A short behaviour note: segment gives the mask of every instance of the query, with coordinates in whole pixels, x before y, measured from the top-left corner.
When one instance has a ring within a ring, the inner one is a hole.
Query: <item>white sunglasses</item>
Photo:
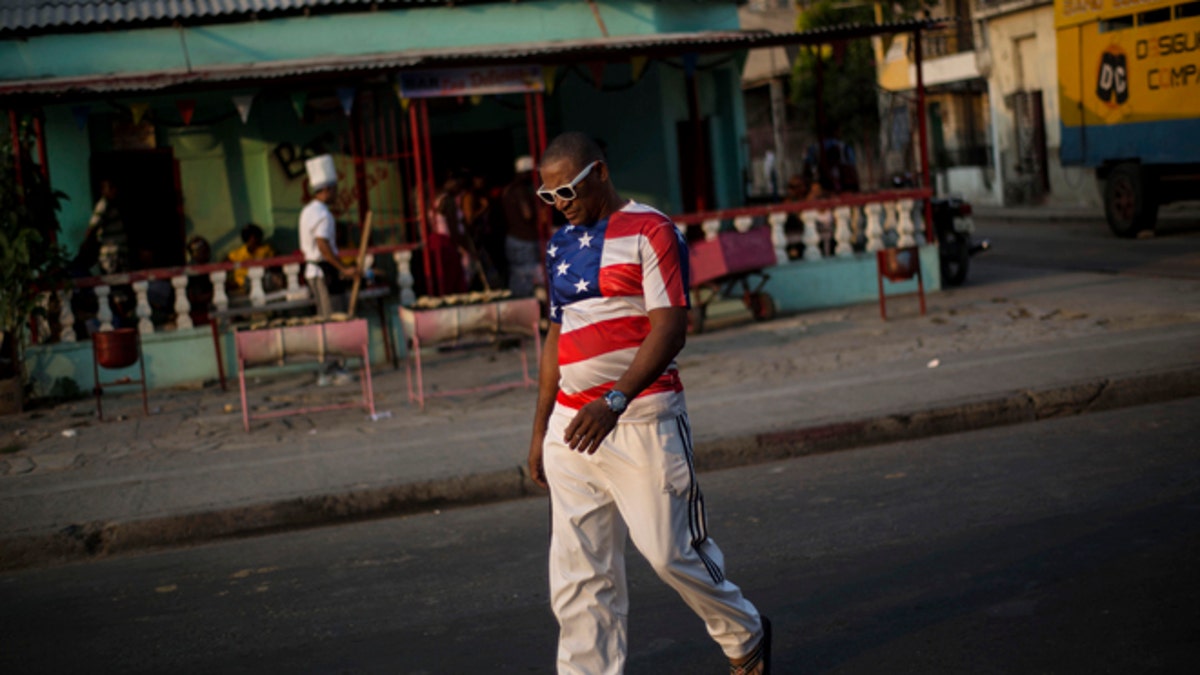
[[[595,160],[586,167],[570,182],[561,186],[557,187],[552,190],[546,189],[544,185],[537,190],[537,195],[546,203],[550,205],[555,205],[556,197],[565,201],[571,201],[577,198],[575,186],[585,179],[596,165],[600,164],[602,160]]]

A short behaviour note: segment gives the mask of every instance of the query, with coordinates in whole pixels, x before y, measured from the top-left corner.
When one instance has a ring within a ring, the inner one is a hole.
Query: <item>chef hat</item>
[[[520,173],[531,172],[534,168],[534,163],[532,157],[524,155],[517,158],[515,162],[515,172]]]
[[[320,190],[334,185],[337,181],[337,173],[332,155],[326,154],[308,159],[305,164],[310,186],[314,190]]]

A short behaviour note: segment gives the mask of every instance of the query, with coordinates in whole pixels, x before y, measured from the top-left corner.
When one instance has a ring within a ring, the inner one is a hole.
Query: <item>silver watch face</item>
[[[608,406],[613,412],[620,413],[626,409],[627,405],[627,400],[624,394],[616,390],[612,390],[605,395],[605,400]]]

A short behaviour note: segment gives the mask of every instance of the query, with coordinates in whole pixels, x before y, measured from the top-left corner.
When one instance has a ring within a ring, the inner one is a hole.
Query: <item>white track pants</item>
[[[624,555],[627,534],[657,573],[705,623],[708,631],[729,659],[741,658],[756,646],[763,633],[759,614],[738,587],[724,578],[722,553],[707,534],[703,501],[693,470],[690,426],[686,414],[662,421],[620,423],[593,456],[572,451],[563,441],[563,433],[575,412],[558,407],[552,415],[544,447],[544,465],[551,492],[552,526],[549,572],[552,608],[559,622],[558,674],[563,675],[618,675],[623,672],[626,650],[628,600]]]

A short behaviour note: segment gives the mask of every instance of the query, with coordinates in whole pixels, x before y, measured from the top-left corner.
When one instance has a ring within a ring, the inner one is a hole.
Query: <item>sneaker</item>
[[[328,374],[320,373],[317,379],[317,387],[327,387],[333,384],[333,379]]]
[[[332,384],[335,386],[343,386],[355,382],[355,376],[344,370],[338,370],[333,373],[332,378]]]

